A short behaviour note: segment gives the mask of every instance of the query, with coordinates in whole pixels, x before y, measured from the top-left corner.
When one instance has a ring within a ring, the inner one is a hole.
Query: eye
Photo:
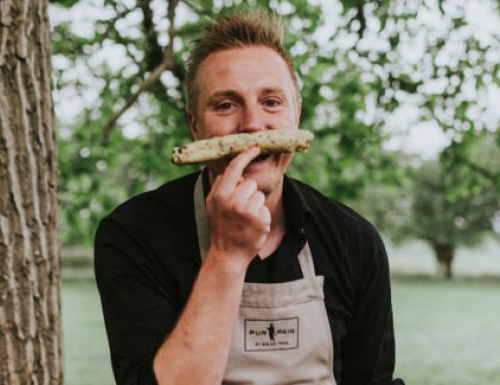
[[[272,99],[268,99],[264,100],[263,104],[265,108],[272,109],[274,110],[280,108],[282,105],[283,104],[279,99],[271,98]]]
[[[214,109],[217,112],[223,114],[228,114],[233,112],[237,109],[238,105],[236,103],[229,101],[219,103],[215,104]]]
[[[221,103],[216,106],[216,109],[223,110],[227,110],[235,107],[234,103],[228,102],[223,102],[225,103]]]
[[[278,101],[274,100],[267,100],[266,102],[265,100],[265,105],[271,107],[277,106],[279,104]]]

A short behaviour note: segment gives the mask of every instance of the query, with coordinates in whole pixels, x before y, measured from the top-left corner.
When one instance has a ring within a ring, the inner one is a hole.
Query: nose
[[[265,129],[265,124],[263,118],[263,113],[260,108],[258,104],[255,104],[246,104],[243,110],[240,132],[244,132],[249,133],[259,131]]]

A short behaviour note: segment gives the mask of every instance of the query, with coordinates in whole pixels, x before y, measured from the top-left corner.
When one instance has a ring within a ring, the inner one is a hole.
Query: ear
[[[189,111],[186,111],[188,122],[192,136],[193,136],[194,140],[198,140],[200,137],[200,135],[198,121],[195,115]]]

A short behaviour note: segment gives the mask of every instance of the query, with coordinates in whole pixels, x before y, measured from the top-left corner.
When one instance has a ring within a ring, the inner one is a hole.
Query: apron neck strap
[[[203,171],[199,176],[196,182],[194,192],[194,203],[196,224],[198,235],[199,247],[202,264],[204,261],[210,245],[210,236],[208,220],[206,213],[205,200],[203,189]],[[315,271],[311,252],[307,240],[304,246],[298,256],[298,258],[304,278],[311,278],[315,276]]]
[[[203,172],[201,172],[197,180],[195,185],[194,196],[194,200],[195,216],[198,235],[199,247],[202,262],[204,261],[210,244],[210,236],[208,220],[206,213],[205,201],[203,189]]]

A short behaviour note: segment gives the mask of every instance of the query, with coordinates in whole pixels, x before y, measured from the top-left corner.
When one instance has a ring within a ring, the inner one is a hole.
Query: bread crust
[[[176,164],[194,164],[216,160],[228,156],[233,156],[251,147],[259,147],[263,153],[289,153],[297,151],[302,152],[306,152],[314,136],[310,131],[299,129],[273,129],[248,133],[235,134],[211,138],[192,142],[182,146],[174,147],[172,154],[172,161]]]

